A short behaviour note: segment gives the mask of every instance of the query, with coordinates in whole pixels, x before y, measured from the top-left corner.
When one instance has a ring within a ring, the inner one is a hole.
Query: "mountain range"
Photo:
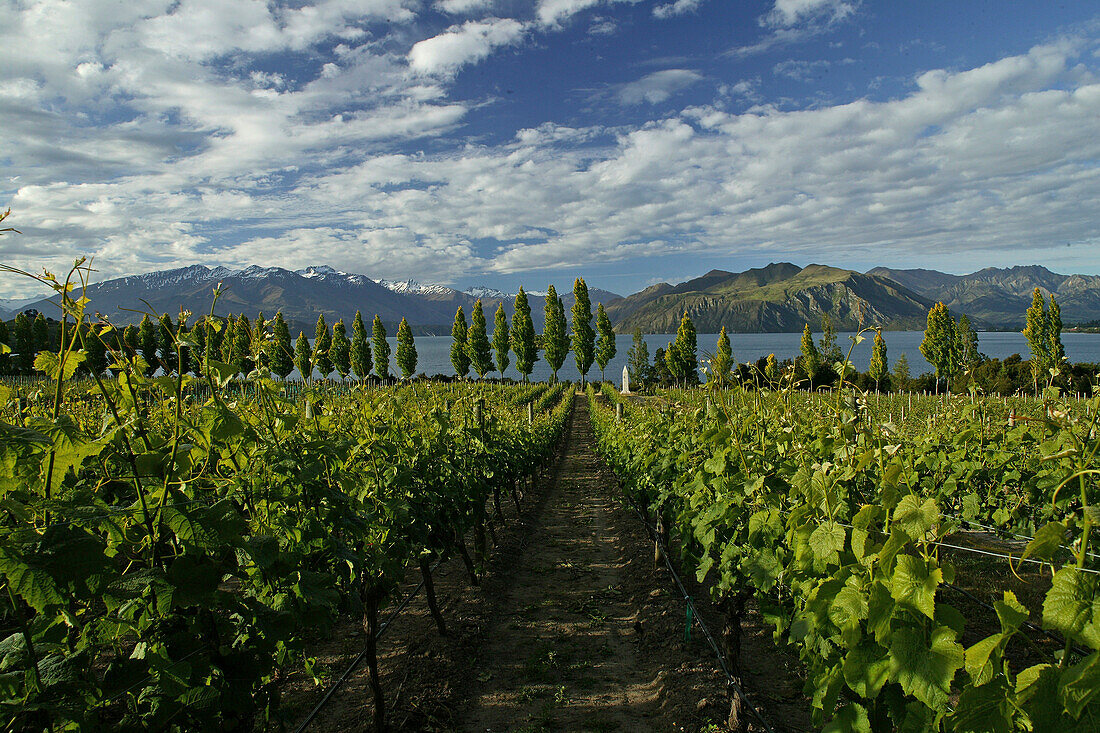
[[[1053,294],[1058,302],[1064,323],[1081,323],[1096,320],[1100,315],[1100,276],[1056,274],[1043,267],[1034,265],[1008,268],[987,268],[968,275],[953,275],[935,271],[918,269],[903,270],[880,267],[870,270],[868,274],[889,278],[931,301],[944,303],[953,311],[967,314],[973,321],[983,324],[988,328],[1017,330],[1023,327],[1025,314],[1032,301],[1033,291],[1037,286],[1048,296]]]
[[[293,271],[277,267],[252,266],[239,270],[193,266],[119,278],[90,285],[84,294],[90,299],[89,309],[118,325],[137,323],[146,312],[177,314],[182,306],[196,316],[212,312],[217,315],[246,313],[250,318],[262,311],[269,317],[280,310],[294,333],[300,330],[311,333],[319,315],[323,314],[330,325],[342,317],[348,324],[359,309],[368,325],[377,314],[391,331],[404,316],[418,333],[449,333],[457,308],[462,306],[469,320],[476,300],[481,299],[487,320],[491,324],[497,305],[502,303],[510,319],[513,314],[515,295],[480,286],[461,291],[441,285],[421,285],[413,280],[400,281],[374,280],[364,275],[343,272],[324,265]],[[0,304],[0,314],[9,319],[19,311],[31,309],[57,317],[57,297],[18,302],[18,310],[5,312]],[[544,320],[545,293],[533,290],[529,295],[532,319],[540,331]],[[617,300],[622,296],[593,288],[589,291],[593,302]],[[572,291],[561,293],[567,311],[573,303]],[[215,305],[212,291],[220,284],[221,292]]]
[[[803,267],[786,262],[740,272],[717,270],[679,284],[660,283],[625,298],[608,291],[590,288],[592,304],[602,302],[617,331],[627,334],[637,328],[648,333],[674,333],[682,314],[688,313],[700,333],[715,332],[723,326],[734,332],[799,332],[807,322],[815,330],[826,313],[840,331],[875,324],[892,329],[924,329],[927,311],[936,300],[946,303],[957,316],[965,312],[978,329],[1021,329],[1035,286],[1059,299],[1065,324],[1100,320],[1100,276],[1060,275],[1038,266],[985,269],[970,275],[955,275],[929,270],[874,269],[866,273],[815,264]],[[348,323],[358,309],[368,321],[377,313],[389,329],[405,316],[418,334],[449,334],[456,309],[463,306],[468,318],[477,299],[482,300],[488,322],[500,303],[511,319],[515,295],[484,286],[462,290],[410,280],[377,280],[319,265],[295,271],[280,268],[252,266],[240,270],[192,266],[109,280],[89,286],[90,309],[121,325],[139,321],[145,311],[177,313],[182,306],[197,316],[211,311],[214,287],[221,283],[222,291],[214,310],[217,315],[264,312],[269,317],[280,309],[294,331],[310,332],[320,313],[331,323],[342,317]],[[16,312],[31,308],[52,316],[58,311],[52,299],[0,301],[0,316],[11,318]],[[536,328],[542,330],[545,292],[527,291]],[[566,311],[572,306],[572,291],[561,292]]]

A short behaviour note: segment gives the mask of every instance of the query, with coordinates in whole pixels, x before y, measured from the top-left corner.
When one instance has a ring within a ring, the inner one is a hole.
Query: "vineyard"
[[[571,384],[283,381],[260,365],[248,377],[212,358],[156,376],[138,353],[110,351],[110,370],[74,380],[92,337],[81,302],[64,298],[78,329],[61,322],[59,349],[39,352],[34,365],[47,381],[0,385],[0,567],[5,591],[0,598],[0,715],[9,730],[305,730],[362,662],[361,715],[322,719],[339,728],[604,730],[693,725],[695,730],[982,731],[1100,730],[1100,555],[1090,543],[1098,505],[1100,395],[1085,400],[1048,387],[1041,399],[867,394],[845,383],[823,394],[800,390],[794,382],[662,391],[645,398],[587,385],[587,403]],[[775,717],[756,671],[791,659],[802,715]],[[399,632],[405,655],[378,651],[382,634],[407,607],[430,624]],[[363,645],[341,674],[318,648]],[[768,628],[771,648],[742,654],[753,623]],[[408,686],[414,651],[427,640],[439,643]],[[452,690],[428,711],[408,707],[433,689]],[[182,317],[170,353],[182,353],[190,334]],[[304,676],[318,693],[293,688]],[[395,722],[387,702],[404,705]]]
[[[941,402],[922,420],[903,429],[871,411],[872,402],[851,389],[814,397],[793,390],[733,391],[679,391],[643,404],[608,393],[616,409],[589,396],[601,450],[624,483],[627,492],[690,571],[706,586],[725,616],[724,652],[735,675],[739,669],[739,627],[748,603],[755,604],[773,628],[775,645],[799,655],[815,725],[829,731],[937,730],[956,731],[1100,730],[1100,616],[1096,590],[1100,555],[1090,551],[1100,469],[1097,417],[1100,400],[1064,400],[1053,389],[1025,415],[986,400]],[[965,589],[975,553],[996,563],[987,603]],[[970,528],[1015,539],[1016,551],[982,549]],[[1005,589],[1014,577],[1028,591],[1026,600]]]
[[[53,378],[47,389],[2,403],[3,517],[0,569],[4,577],[2,674],[4,726],[8,729],[253,729],[275,721],[279,672],[307,662],[304,641],[343,615],[358,616],[374,640],[380,615],[411,567],[420,569],[431,600],[431,565],[442,558],[460,557],[474,583],[486,553],[486,526],[505,500],[518,502],[533,474],[552,454],[573,403],[565,388],[410,385],[383,389],[331,389],[322,382],[302,390],[259,375],[243,385],[230,378],[225,365],[207,362],[201,376],[146,377],[141,358],[115,354],[119,377],[69,389],[74,366],[80,361],[79,345],[70,339],[58,354],[40,353],[37,366]],[[385,716],[384,691],[374,684],[375,721],[380,726]],[[377,680],[373,649],[367,648],[366,662]]]

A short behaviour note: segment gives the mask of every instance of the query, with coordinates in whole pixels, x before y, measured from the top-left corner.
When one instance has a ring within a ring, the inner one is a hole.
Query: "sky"
[[[273,2],[251,0],[0,0],[0,203],[21,233],[0,236],[0,263],[33,270],[63,270],[81,255],[92,256],[97,280],[194,264],[299,268],[323,264],[372,277],[501,289],[567,287],[578,274],[592,286],[628,295],[658,281],[682,281],[715,268],[736,271],[780,261],[851,268],[924,267],[962,274],[984,267],[1039,263],[1057,272],[1100,274],[1100,6],[1092,2],[781,0],[340,0]],[[32,282],[4,276],[0,296],[17,297],[39,292]]]

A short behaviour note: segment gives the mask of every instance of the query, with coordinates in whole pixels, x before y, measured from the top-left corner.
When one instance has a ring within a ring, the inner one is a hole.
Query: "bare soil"
[[[506,501],[504,523],[495,526],[496,542],[478,586],[470,586],[461,561],[449,560],[436,571],[436,590],[449,633],[440,638],[421,594],[413,600],[379,642],[379,653],[389,729],[401,731],[724,731],[729,702],[725,676],[697,626],[685,634],[685,605],[664,567],[654,568],[652,544],[641,520],[622,500],[618,482],[594,449],[594,437],[583,395],[578,393],[564,444],[547,475],[524,496],[520,514]],[[811,730],[797,659],[776,649],[758,614],[750,613],[743,630],[742,681],[750,699],[776,731]],[[318,731],[370,730],[372,703],[366,667],[355,671],[309,728]],[[327,687],[364,645],[364,633],[356,620],[348,620],[318,643],[313,652]],[[287,729],[293,730],[325,691],[300,671],[285,680],[281,709]],[[715,633],[721,621],[701,586],[683,579]],[[409,571],[409,591],[419,582],[419,572]]]

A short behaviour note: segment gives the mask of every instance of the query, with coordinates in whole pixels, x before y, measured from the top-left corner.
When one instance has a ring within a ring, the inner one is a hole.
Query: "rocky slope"
[[[608,313],[619,332],[630,332],[637,327],[646,332],[674,332],[683,313],[688,313],[699,332],[716,332],[723,326],[733,332],[798,332],[807,324],[816,329],[826,313],[839,330],[854,329],[861,325],[878,325],[899,329],[923,327],[929,305],[927,300],[886,278],[819,265],[802,268],[789,263],[778,263],[740,273],[714,270],[700,277],[678,285],[659,284],[608,306]]]
[[[987,268],[968,275],[953,275],[931,270],[904,270],[885,268],[875,268],[866,274],[889,278],[930,300],[943,302],[954,311],[965,313],[974,321],[987,324],[991,327],[1016,330],[1023,327],[1026,310],[1031,303],[1033,290],[1038,287],[1047,295],[1053,294],[1061,307],[1063,321],[1067,324],[1090,321],[1100,318],[1100,276],[1056,274],[1041,266],[1018,266],[1010,268]]]

